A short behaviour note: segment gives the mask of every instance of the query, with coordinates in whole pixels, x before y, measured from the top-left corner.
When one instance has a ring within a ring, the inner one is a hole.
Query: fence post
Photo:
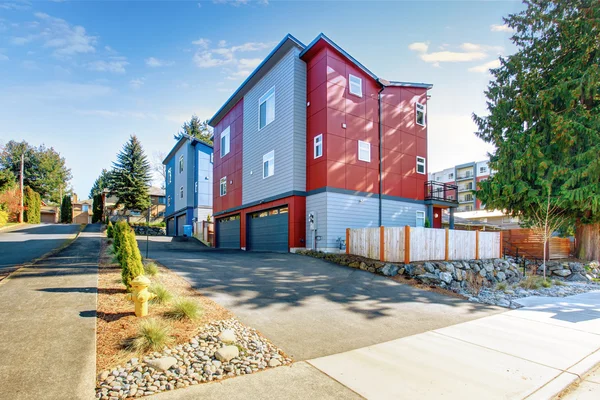
[[[385,230],[384,226],[380,226],[380,241],[379,245],[380,253],[380,261],[385,261]]]
[[[350,228],[347,228],[346,231],[346,254],[350,254]]]
[[[474,231],[476,232],[475,250],[475,258],[476,260],[479,259],[479,230]]]
[[[405,226],[405,236],[404,263],[409,265],[410,261],[410,228],[409,226]]]
[[[445,261],[448,261],[449,259],[449,228],[445,228]]]

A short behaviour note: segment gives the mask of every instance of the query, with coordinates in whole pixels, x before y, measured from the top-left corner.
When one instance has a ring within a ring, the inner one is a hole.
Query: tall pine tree
[[[60,214],[60,218],[62,223],[72,223],[73,217],[73,212],[71,198],[69,195],[64,195],[61,204]]]
[[[493,78],[486,92],[489,116],[473,116],[479,129],[478,136],[497,147],[490,159],[490,167],[497,172],[487,181],[480,183],[479,198],[490,208],[505,209],[509,212],[527,217],[549,197],[576,223],[577,256],[584,259],[600,259],[600,3],[596,0],[528,0],[524,11],[505,17],[505,23],[516,32],[511,38],[518,50],[514,55],[501,59],[501,67],[492,70]]]
[[[109,185],[110,174],[106,169],[102,169],[100,176],[96,179],[91,189],[89,197],[92,198],[97,195],[101,194],[105,188],[107,188]]]
[[[113,169],[110,174],[109,187],[110,193],[118,198],[117,205],[123,205],[125,209],[134,210],[143,210],[149,206],[149,199],[148,188],[151,182],[151,178],[150,165],[144,152],[140,142],[135,135],[132,135],[117,156],[117,161],[113,163]]]
[[[185,135],[197,138],[199,140],[211,145],[213,145],[213,141],[211,140],[212,134],[212,128],[208,124],[208,120],[202,121],[195,115],[193,115],[189,122],[184,122],[182,129],[178,134],[174,135],[175,139],[178,140]]]

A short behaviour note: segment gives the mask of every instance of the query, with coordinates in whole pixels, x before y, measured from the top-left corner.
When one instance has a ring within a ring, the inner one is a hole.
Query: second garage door
[[[170,236],[174,236],[176,235],[175,228],[175,219],[173,218],[169,218],[167,221],[167,234]]]
[[[288,252],[288,206],[278,208],[259,212],[248,215],[247,226],[248,224],[247,244],[248,250],[261,251],[284,252]]]
[[[217,225],[216,229],[217,237],[217,247],[221,248],[240,249],[240,218],[239,213],[238,215],[217,219]]]
[[[177,229],[176,227],[177,231],[176,236],[183,236],[184,234],[184,226],[186,222],[186,216],[185,214],[177,217],[177,224],[176,222]]]

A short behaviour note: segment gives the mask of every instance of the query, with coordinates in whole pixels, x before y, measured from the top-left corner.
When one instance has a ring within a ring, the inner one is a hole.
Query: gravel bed
[[[252,329],[245,326],[235,319],[229,319],[208,324],[200,329],[199,334],[191,339],[189,343],[170,348],[166,348],[161,352],[152,353],[141,360],[133,358],[123,367],[119,366],[111,371],[104,371],[98,377],[96,392],[96,399],[121,399],[145,396],[161,392],[240,375],[250,374],[265,369],[290,364],[292,360],[286,357],[282,351]]]

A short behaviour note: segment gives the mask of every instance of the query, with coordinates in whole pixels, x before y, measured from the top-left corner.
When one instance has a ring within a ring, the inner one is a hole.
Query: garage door
[[[41,222],[44,223],[55,223],[55,213],[41,213]]]
[[[240,249],[240,215],[238,215],[217,219],[217,225],[216,229],[217,237],[217,248],[225,248]]]
[[[247,246],[249,250],[258,251],[288,252],[288,206],[278,208],[259,212],[249,215],[247,223],[248,227]]]
[[[183,236],[184,234],[184,226],[186,223],[186,214],[177,217],[177,225],[176,223],[177,229],[177,236]]]
[[[169,218],[167,221],[167,234],[170,236],[175,236],[175,222],[174,218]]]

